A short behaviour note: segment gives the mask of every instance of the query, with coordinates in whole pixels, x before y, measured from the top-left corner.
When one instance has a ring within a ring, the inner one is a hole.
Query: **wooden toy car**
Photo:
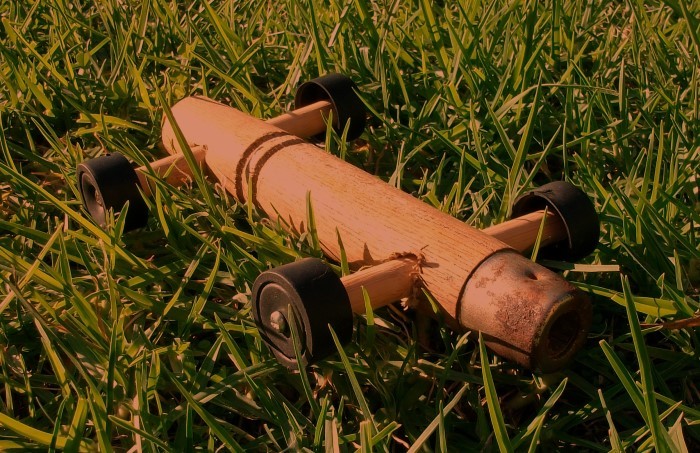
[[[363,287],[367,292],[373,308],[426,292],[439,304],[445,320],[454,328],[480,331],[491,350],[530,369],[553,371],[565,365],[584,342],[591,318],[591,305],[587,295],[556,274],[519,254],[532,248],[543,221],[542,252],[558,259],[576,260],[590,253],[597,245],[599,233],[598,218],[591,202],[582,191],[564,182],[551,183],[525,195],[515,202],[512,221],[481,231],[447,215],[301,139],[325,132],[329,115],[337,132],[351,139],[361,135],[365,121],[364,107],[351,80],[335,73],[303,84],[296,94],[296,110],[266,122],[209,99],[189,96],[176,104],[163,126],[163,143],[171,156],[150,165],[157,174],[168,174],[172,185],[186,180],[192,174],[182,149],[189,146],[193,160],[204,166],[214,180],[241,203],[249,203],[296,234],[309,230],[306,208],[309,198],[313,206],[320,245],[329,260],[341,260],[341,243],[354,274],[339,278],[328,265],[318,259],[307,259],[266,271],[256,280],[252,293],[253,313],[263,339],[282,363],[291,368],[298,366],[292,342],[292,326],[299,333],[302,362],[312,363],[336,351],[329,328],[329,324],[342,342],[351,340],[353,313],[364,313]],[[124,157],[114,154],[82,163],[77,172],[85,208],[98,223],[104,223],[106,209],[118,211],[129,201],[127,228],[144,226],[148,212],[142,198],[150,193],[145,169],[134,169]]]

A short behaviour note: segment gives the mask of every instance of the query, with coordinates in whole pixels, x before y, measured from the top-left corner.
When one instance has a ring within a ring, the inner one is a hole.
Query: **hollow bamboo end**
[[[591,304],[586,294],[576,288],[560,276],[513,252],[502,252],[487,258],[473,273],[465,286],[458,313],[460,323],[465,329],[481,331],[490,349],[502,357],[533,370],[552,372],[564,367],[584,344],[591,321]]]
[[[591,304],[587,295],[581,291],[575,289],[562,295],[562,300],[556,302],[552,311],[542,324],[542,330],[534,345],[532,359],[533,369],[537,369],[543,372],[551,372],[560,369],[568,364],[585,343],[590,325],[592,316]]]

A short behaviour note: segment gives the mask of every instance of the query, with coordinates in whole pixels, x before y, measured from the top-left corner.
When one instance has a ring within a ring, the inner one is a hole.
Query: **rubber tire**
[[[341,136],[347,123],[350,123],[346,140],[351,141],[359,137],[365,129],[367,113],[364,105],[357,94],[357,88],[354,82],[345,75],[333,73],[307,81],[298,87],[295,97],[295,108],[298,109],[322,100],[330,102],[333,109],[333,128]],[[323,138],[323,133],[318,138]]]
[[[113,209],[115,215],[121,212],[128,201],[129,206],[124,225],[124,231],[129,231],[145,226],[148,220],[148,208],[141,196],[138,176],[129,161],[122,155],[118,153],[113,153],[85,161],[78,165],[76,175],[78,185],[83,205],[95,222],[101,227],[105,228],[108,209]]]
[[[291,332],[291,326],[285,334],[272,327],[270,319],[273,312],[280,312],[290,325],[289,308],[291,308],[296,332],[299,339],[302,367],[310,365],[336,352],[336,348],[329,327],[333,328],[341,344],[345,344],[351,340],[353,328],[353,314],[347,293],[340,279],[326,263],[317,258],[307,258],[296,262],[284,265],[262,273],[254,282],[252,293],[252,305],[254,318],[262,338],[282,365],[290,369],[298,369]]]
[[[600,229],[599,217],[592,202],[585,192],[570,183],[563,181],[554,181],[524,194],[515,201],[512,211],[513,218],[546,208],[557,213],[564,223],[567,233],[567,240],[542,248],[538,254],[541,258],[572,262],[576,262],[592,253],[599,243]]]

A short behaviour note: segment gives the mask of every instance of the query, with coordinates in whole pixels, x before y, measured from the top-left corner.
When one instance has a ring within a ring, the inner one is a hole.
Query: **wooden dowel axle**
[[[540,229],[545,213],[544,209],[533,212],[484,229],[482,231],[497,239],[501,240],[516,250],[523,253],[532,249],[534,245]],[[567,233],[565,225],[559,215],[551,211],[547,211],[541,238],[540,247],[544,247],[562,241],[567,240]]]
[[[366,308],[364,299],[363,288],[368,294],[372,308],[376,309],[405,298],[411,297],[416,285],[416,281],[419,270],[419,262],[413,258],[403,258],[388,261],[359,271],[340,278],[347,292],[353,312],[357,314],[365,314]]]
[[[402,299],[412,297],[417,289],[417,281],[421,266],[416,257],[406,257],[387,261],[340,278],[347,292],[353,312],[357,314],[364,314],[366,309],[364,298],[363,288],[368,294],[372,308],[377,309]],[[504,242],[513,248],[521,252],[529,251],[534,245],[542,222],[544,221],[540,248],[567,239],[566,231],[563,223],[557,214],[549,211],[540,210],[482,230],[492,236]]]
[[[269,125],[274,126],[294,136],[307,138],[313,137],[326,131],[326,120],[329,116],[332,110],[331,104],[326,101],[320,101],[291,111],[265,121]]]
[[[145,196],[150,198],[152,191],[147,177],[151,172],[148,167],[150,167],[155,175],[161,178],[165,178],[166,182],[175,187],[179,187],[192,179],[192,173],[184,154],[174,154],[150,163],[150,165],[138,167],[136,171],[139,180],[139,184]],[[191,149],[195,162],[201,166],[205,160],[206,147],[194,146]]]

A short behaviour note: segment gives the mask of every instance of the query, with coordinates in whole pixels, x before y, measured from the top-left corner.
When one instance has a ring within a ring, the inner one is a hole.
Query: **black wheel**
[[[116,214],[120,212],[128,201],[130,203],[124,226],[125,231],[136,229],[146,225],[148,218],[148,209],[139,191],[139,179],[133,167],[125,157],[117,152],[96,158],[85,161],[78,165],[76,176],[83,205],[95,222],[103,228],[106,223],[106,217],[108,209],[113,209]]]
[[[594,251],[598,244],[600,233],[600,225],[598,215],[592,202],[584,192],[570,183],[563,181],[554,181],[524,194],[515,201],[512,211],[512,218],[521,216],[547,207],[558,214],[564,223],[567,234],[567,240],[547,246],[540,251],[540,256],[546,258],[574,262],[587,256]]]
[[[340,279],[327,264],[316,258],[308,258],[261,273],[255,281],[252,292],[253,314],[262,338],[282,365],[290,369],[298,368],[293,342],[292,327],[297,333],[303,366],[312,364],[334,353],[336,348],[330,332],[329,324],[333,329],[342,345],[349,342],[352,336],[353,324],[353,316],[348,295]]]
[[[356,92],[357,88],[354,82],[349,78],[340,74],[329,74],[324,76],[316,78],[304,83],[298,87],[295,98],[295,108],[300,108],[324,100],[330,102],[333,108],[333,116],[334,130],[341,135],[349,121],[349,127],[347,137],[348,142],[357,138],[364,132],[366,121],[366,109]]]

